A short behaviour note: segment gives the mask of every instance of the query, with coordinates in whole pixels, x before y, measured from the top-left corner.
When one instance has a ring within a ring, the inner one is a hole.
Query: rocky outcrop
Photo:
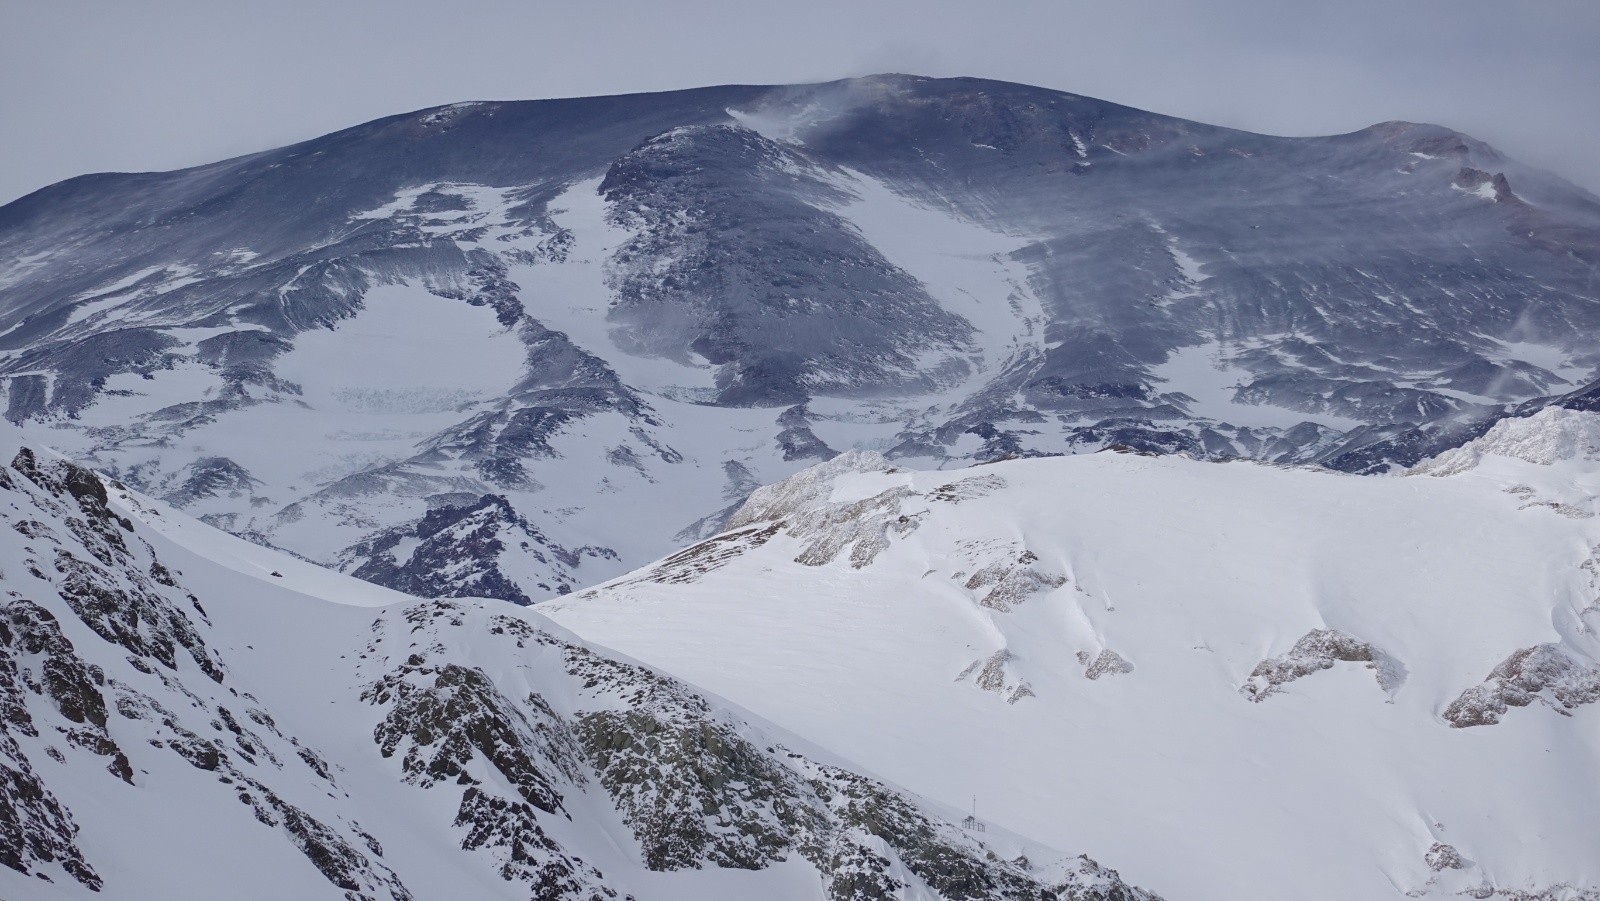
[[[56,618],[40,605],[26,600],[12,600],[0,608],[0,648],[6,656],[7,681],[15,688],[25,687],[35,694],[49,699],[66,723],[59,731],[68,743],[107,758],[107,770],[129,784],[134,780],[128,757],[108,734],[107,706],[101,690],[107,680],[102,670],[83,660],[61,630]],[[26,708],[19,697],[7,706],[17,710],[19,722],[26,721]]]
[[[913,495],[909,487],[896,486],[857,501],[833,502],[829,500],[834,478],[845,472],[896,472],[880,455],[875,452],[851,451],[755,492],[725,525],[730,530],[754,524],[776,524],[789,535],[806,542],[795,562],[813,566],[828,565],[848,549],[850,566],[858,569],[869,565],[890,543],[892,537],[910,533],[917,527],[917,516],[901,513],[901,502]]]
[[[777,424],[782,427],[775,439],[786,462],[810,459],[825,461],[838,455],[838,451],[831,448],[814,433],[810,426],[810,416],[805,404],[789,407],[778,417]]]
[[[172,587],[162,583],[166,569],[140,563],[130,544],[132,523],[108,510],[106,490],[94,473],[63,460],[41,461],[30,449],[23,448],[12,462],[11,467],[43,491],[35,500],[62,518],[66,534],[29,520],[24,526],[33,540],[28,546],[35,567],[42,566],[40,558],[47,557],[57,577],[56,589],[75,614],[101,637],[141,657],[175,671],[180,650],[214,681],[223,681],[222,665],[205,643],[189,613],[205,619],[196,597],[181,594],[181,606],[163,594]],[[142,556],[151,556],[147,545]]]
[[[781,522],[751,525],[723,532],[692,545],[668,557],[650,569],[638,579],[668,583],[691,583],[708,573],[730,563],[749,551],[762,546],[782,528]]]
[[[343,566],[355,576],[402,592],[425,597],[493,597],[524,605],[534,603],[519,580],[506,573],[537,569],[557,574],[532,586],[549,594],[568,594],[577,582],[577,569],[585,558],[614,559],[615,553],[605,548],[585,547],[571,550],[556,545],[517,512],[504,496],[485,495],[465,503],[445,503],[429,511],[419,521],[380,532],[351,547],[343,554]]]
[[[1453,846],[1442,842],[1434,842],[1424,856],[1424,860],[1430,869],[1436,872],[1463,869],[1469,864]]]
[[[460,847],[466,851],[484,851],[496,861],[501,879],[525,886],[533,898],[554,901],[607,901],[618,897],[618,892],[603,882],[603,874],[568,853],[541,828],[536,810],[532,805],[491,794],[475,786],[466,790],[453,825],[466,833]]]
[[[1386,692],[1392,692],[1403,680],[1404,671],[1398,662],[1370,644],[1338,630],[1316,628],[1299,639],[1288,653],[1261,661],[1251,672],[1248,680],[1239,690],[1251,701],[1260,702],[1283,691],[1287,684],[1320,671],[1331,669],[1339,662],[1363,663],[1373,673],[1380,687]]]
[[[1493,669],[1484,683],[1467,689],[1447,706],[1441,715],[1451,726],[1458,728],[1497,724],[1512,707],[1526,707],[1537,701],[1566,716],[1574,708],[1600,700],[1600,667],[1574,659],[1557,644],[1543,644],[1516,650]]]
[[[566,776],[573,779],[571,741],[566,725],[556,718],[542,699],[532,694],[519,706],[502,696],[482,671],[449,662],[432,668],[419,655],[366,690],[362,699],[389,709],[373,735],[384,757],[392,757],[403,747],[401,767],[407,781],[426,787],[448,780],[469,785],[477,782],[467,766],[480,755],[516,790],[522,799],[547,813],[564,812],[561,795],[542,768],[546,761],[566,762]],[[532,721],[526,711],[539,718]]]
[[[1091,658],[1086,652],[1079,652],[1078,657],[1079,662],[1085,665],[1084,676],[1091,681],[1110,676],[1131,673],[1134,669],[1134,665],[1113,650],[1105,649]]]
[[[50,630],[42,643],[37,636],[39,625],[19,627],[18,619],[39,623],[48,613],[27,602],[13,602],[0,611],[0,831],[7,837],[0,845],[0,863],[21,873],[46,878],[55,870],[97,892],[104,882],[86,860],[76,841],[79,829],[70,812],[47,787],[18,743],[18,737],[40,737],[40,730],[28,708],[28,693],[50,693],[58,706],[74,712],[78,722],[97,722],[104,729],[104,704],[94,687],[80,684],[81,665],[68,647],[62,648],[58,630]],[[40,661],[46,671],[41,678],[29,674],[26,663],[18,660],[23,653]]]
[[[964,587],[978,595],[980,605],[1005,613],[1034,596],[1065,585],[1068,580],[1064,575],[1051,572],[1039,566],[1040,558],[1031,551],[1025,549],[1013,558],[996,560],[981,567],[965,580]]]
[[[939,486],[928,494],[929,501],[953,504],[989,495],[1005,487],[1006,483],[1004,479],[991,474],[965,478]]]
[[[1548,406],[1529,416],[1502,419],[1473,440],[1420,462],[1407,471],[1407,475],[1420,476],[1447,477],[1474,469],[1489,457],[1506,457],[1542,465],[1548,465],[1567,460],[1600,460],[1600,416],[1558,406]]]
[[[319,752],[277,728],[273,718],[228,682],[223,658],[205,637],[211,627],[200,601],[160,559],[130,519],[113,512],[105,483],[86,469],[23,449],[0,475],[1,519],[19,538],[29,577],[7,581],[9,598],[0,609],[0,709],[7,719],[0,754],[9,761],[0,794],[0,818],[20,841],[0,861],[24,873],[62,872],[91,888],[111,887],[112,874],[98,871],[73,841],[80,828],[39,774],[36,754],[67,765],[79,751],[101,761],[107,775],[80,775],[91,787],[103,777],[128,790],[150,790],[144,779],[154,755],[174,755],[205,780],[225,786],[258,825],[271,828],[300,853],[312,867],[353,901],[409,901],[410,894],[367,834],[350,818],[329,818],[285,797],[307,777],[335,799],[333,775]],[[117,736],[144,735],[142,743],[119,743]]]
[[[1008,704],[1014,704],[1024,698],[1036,696],[1031,686],[1013,672],[1016,656],[1008,649],[1003,648],[988,656],[975,660],[957,675],[956,681],[964,681],[970,678],[975,686],[985,691],[995,692],[1005,698]]]
[[[162,496],[164,500],[180,508],[188,507],[203,499],[224,496],[236,498],[242,496],[248,497],[261,482],[255,478],[242,466],[227,457],[213,456],[199,459],[186,467],[180,483]]]
[[[908,890],[907,873],[945,899],[1147,901],[1155,897],[1123,883],[1115,874],[1085,859],[1048,877],[1001,860],[965,832],[930,815],[912,799],[870,778],[799,755],[681,683],[640,665],[615,660],[511,616],[488,617],[444,601],[406,610],[407,632],[397,633],[380,618],[372,651],[380,655],[398,633],[420,651],[372,685],[363,697],[388,711],[373,738],[386,750],[408,748],[401,765],[408,778],[444,791],[449,785],[467,785],[455,826],[467,832],[466,846],[497,851],[505,878],[544,888],[549,898],[597,898],[606,891],[579,857],[550,836],[549,817],[576,814],[579,801],[597,791],[623,816],[647,868],[665,871],[719,867],[762,870],[797,854],[822,871],[824,895],[838,901],[898,899]],[[561,672],[569,684],[549,691],[572,700],[559,710],[535,694],[519,702],[464,672],[429,665],[428,655],[450,654],[468,633],[481,630],[514,647],[519,658],[545,672]],[[540,772],[531,793],[523,789],[529,772]],[[505,838],[517,829],[526,833],[519,845]],[[551,795],[551,786],[565,786],[565,801]],[[501,796],[499,785],[511,785],[516,796]],[[482,780],[487,767],[504,778]]]

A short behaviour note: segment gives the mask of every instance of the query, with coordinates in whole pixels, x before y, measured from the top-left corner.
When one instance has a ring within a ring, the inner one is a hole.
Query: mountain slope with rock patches
[[[754,492],[721,533],[620,578],[538,608],[560,624],[711,690],[917,791],[955,805],[974,799],[989,821],[1067,847],[1089,844],[1164,896],[1200,899],[1461,897],[1563,901],[1600,897],[1593,771],[1600,748],[1600,414],[1555,407],[1498,422],[1481,437],[1397,475],[1367,476],[1256,461],[1209,462],[1132,451],[1000,462],[959,470],[913,470],[873,452],[850,452]]]
[[[1017,835],[954,826],[959,808],[938,807],[853,769],[840,758],[657,671],[593,647],[530,611],[494,599],[422,601],[243,543],[53,455],[22,448],[0,474],[0,635],[0,893],[15,898],[161,897],[328,898],[398,901],[463,897],[588,901],[770,898],[1157,901],[1087,857],[1066,857]]]
[[[922,469],[1118,445],[1215,459],[1245,457],[1371,473],[1405,465],[1471,438],[1507,412],[1585,387],[1600,365],[1600,199],[1445,127],[1395,122],[1329,138],[1277,138],[1208,126],[1057,91],[991,81],[883,75],[818,85],[722,88],[572,100],[459,104],[385,118],[304,143],[179,172],[82,176],[0,207],[0,373],[6,417],[29,435],[236,534],[409,590],[530,600],[614,576],[671,550],[678,535],[714,532],[746,482],[769,483],[839,452],[865,448]],[[465,529],[455,550],[443,547],[436,521],[500,502],[495,554],[481,554]]]

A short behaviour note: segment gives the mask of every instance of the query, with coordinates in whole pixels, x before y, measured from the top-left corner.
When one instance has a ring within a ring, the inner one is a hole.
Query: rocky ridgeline
[[[341,555],[341,565],[357,577],[421,597],[492,597],[527,605],[533,602],[522,585],[505,575],[505,570],[518,568],[507,560],[536,561],[551,577],[529,586],[545,594],[567,594],[575,588],[573,573],[584,557],[615,559],[616,554],[609,549],[586,546],[572,551],[554,543],[518,513],[503,495],[485,495],[458,503],[443,503],[416,522],[386,529],[350,547]]]
[[[194,769],[197,778],[224,784],[262,827],[260,842],[287,841],[350,899],[409,899],[410,895],[383,859],[381,846],[336,804],[315,813],[286,799],[285,787],[310,779],[323,785],[328,800],[343,795],[319,752],[282,731],[251,694],[229,684],[227,666],[205,637],[209,627],[203,605],[158,558],[131,521],[109,510],[107,490],[95,474],[65,461],[44,459],[24,447],[0,474],[0,519],[17,537],[4,564],[5,599],[0,618],[0,698],[7,720],[0,751],[6,758],[6,782],[0,805],[7,840],[4,864],[50,882],[64,876],[95,890],[115,884],[115,873],[101,872],[75,843],[80,827],[50,783],[69,778],[90,795],[153,791],[144,778],[152,755],[173,754]],[[53,762],[46,781],[40,758]]]
[[[642,666],[610,658],[490,602],[430,601],[379,613],[362,645],[326,664],[349,675],[351,696],[374,714],[339,726],[356,730],[333,758],[292,730],[311,710],[268,708],[233,674],[202,600],[155,553],[140,524],[113,511],[105,485],[90,471],[24,450],[0,474],[0,519],[16,539],[6,543],[0,630],[0,823],[0,863],[45,885],[65,880],[114,897],[161,886],[130,887],[100,833],[94,846],[82,844],[83,818],[63,797],[140,805],[167,791],[185,791],[186,814],[205,824],[236,803],[247,812],[249,842],[285,842],[347,900],[409,901],[419,862],[386,858],[383,835],[392,828],[447,837],[437,848],[541,901],[612,901],[628,895],[617,883],[617,853],[650,870],[765,869],[797,855],[817,870],[820,891],[833,901],[871,901],[911,897],[1076,901],[1156,901],[1088,858],[1050,863],[1002,859],[978,839],[882,782],[806,756],[679,682]],[[390,823],[355,787],[354,766],[392,774],[395,791],[450,795],[450,812],[436,822]],[[632,849],[584,844],[594,824],[618,823],[634,839]],[[178,779],[148,777],[163,758],[180,762]]]
[[[405,661],[371,683],[362,697],[386,711],[374,737],[384,755],[399,757],[405,780],[438,791],[462,791],[456,826],[469,834],[467,845],[490,848],[506,877],[525,881],[539,898],[597,899],[611,896],[597,870],[576,851],[551,838],[550,820],[582,816],[585,797],[599,796],[631,830],[647,868],[666,871],[715,867],[762,870],[797,854],[819,870],[827,898],[842,901],[900,898],[922,886],[941,898],[1139,901],[1155,897],[1123,883],[1115,873],[1087,860],[1051,869],[1000,859],[968,833],[927,812],[914,800],[873,779],[809,759],[674,680],[642,666],[612,659],[515,617],[436,600],[402,612],[403,630],[386,618],[375,622],[368,656],[376,661],[406,653]],[[459,663],[468,645],[480,666],[515,658],[527,669],[553,676],[536,691],[509,693],[491,683],[483,670]],[[522,834],[515,848],[477,838]]]

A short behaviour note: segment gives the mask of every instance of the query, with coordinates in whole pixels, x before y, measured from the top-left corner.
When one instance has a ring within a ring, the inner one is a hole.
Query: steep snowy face
[[[881,76],[801,87],[737,87],[583,100],[464,104],[391,117],[298,145],[181,172],[77,178],[0,208],[0,367],[6,417],[31,435],[232,532],[408,590],[531,600],[613,576],[717,528],[747,491],[844,450],[869,449],[921,468],[1117,445],[1215,458],[1240,456],[1366,472],[1406,465],[1476,435],[1508,410],[1578,389],[1596,376],[1600,201],[1445,128],[1393,122],[1334,138],[1281,139],[1210,127],[1059,92],[982,80]],[[438,521],[471,509],[496,520],[490,555],[471,529],[438,531]]]
[[[1508,417],[1497,422],[1481,437],[1418,463],[1409,473],[1446,476],[1472,470],[1495,458],[1579,471],[1600,469],[1600,415],[1550,405],[1527,417]]]
[[[539,607],[559,623],[716,692],[922,793],[956,804],[974,797],[990,822],[1116,861],[1164,896],[1202,899],[1451,897],[1567,899],[1600,896],[1592,771],[1600,761],[1600,415],[1555,408],[1502,422],[1485,435],[1402,476],[1368,477],[1254,462],[1215,463],[1129,452],[1001,462],[962,470],[912,471],[872,453],[846,454],[754,493],[721,533],[615,581]]]
[[[23,449],[0,474],[0,582],[0,810],[0,894],[19,898],[180,897],[413,899],[474,897],[585,901],[724,899],[1159,901],[1087,857],[1068,858],[1010,833],[953,826],[956,809],[933,805],[850,768],[837,757],[644,666],[599,651],[534,614],[497,600],[422,601],[363,584],[242,543],[100,480],[86,469]]]

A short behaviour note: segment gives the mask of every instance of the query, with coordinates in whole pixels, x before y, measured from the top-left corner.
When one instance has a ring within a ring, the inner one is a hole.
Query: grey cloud
[[[1600,5],[1586,0],[1348,0],[1337,5],[1254,0],[1176,0],[945,2],[839,0],[775,3],[686,0],[669,4],[484,2],[451,9],[423,0],[358,0],[334,4],[297,0],[250,6],[179,0],[150,4],[75,2],[32,4],[4,1],[0,31],[0,202],[84,171],[175,168],[280,145],[391,113],[457,100],[534,98],[667,89],[719,83],[790,83],[893,70],[933,75],[976,75],[1043,85],[1218,124],[1278,134],[1335,133],[1390,119],[1437,121],[1483,138],[1510,154],[1600,192]]]

